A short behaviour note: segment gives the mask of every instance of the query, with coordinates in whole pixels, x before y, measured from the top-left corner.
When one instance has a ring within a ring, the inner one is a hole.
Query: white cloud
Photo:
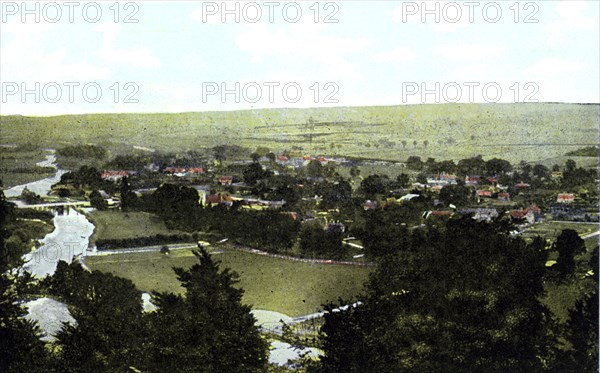
[[[577,73],[586,68],[586,64],[582,62],[570,59],[544,59],[534,64],[531,68],[527,69],[528,72],[535,75],[560,75],[572,73]]]
[[[132,65],[131,66],[143,68],[152,68],[160,66],[160,61],[155,57],[150,49],[146,47],[130,48],[118,48],[114,46],[116,40],[118,35],[121,31],[122,27],[118,24],[112,23],[106,23],[96,27],[96,30],[101,32],[105,35],[102,44],[96,52],[96,55],[105,61],[111,63]]]
[[[500,56],[505,49],[501,47],[479,45],[471,44],[456,44],[452,45],[443,45],[436,48],[436,53],[442,57],[449,60],[469,60],[469,61],[493,58]]]
[[[439,0],[434,2],[405,2],[401,5],[396,7],[392,10],[392,19],[394,22],[409,23],[413,24],[422,23],[430,27],[435,31],[440,32],[453,32],[470,26],[469,17],[469,9],[459,2],[448,0]]]
[[[264,58],[272,57],[283,63],[289,64],[308,63],[318,63],[327,68],[331,78],[339,77],[357,79],[363,78],[354,63],[350,62],[349,55],[363,52],[370,43],[367,38],[361,38],[355,39],[347,37],[326,36],[327,25],[323,23],[320,24],[304,20],[294,24],[271,31],[264,23],[258,23],[245,26],[244,30],[236,39],[236,44],[241,50],[249,53],[253,62],[261,62]]]
[[[584,1],[561,1],[556,5],[555,10],[559,18],[555,21],[546,25],[544,39],[548,44],[559,44],[568,43],[573,32],[577,30],[582,31],[588,31],[597,35],[599,26],[598,17],[590,16],[589,5]]]
[[[403,46],[398,46],[388,51],[380,53],[375,55],[376,60],[384,62],[401,62],[406,61],[413,60],[416,56],[415,52],[411,49]]]
[[[68,56],[69,47],[63,47],[52,49],[51,36],[56,26],[47,22],[33,23],[10,22],[3,26],[2,37],[7,39],[0,49],[0,60],[2,64],[2,79],[7,81],[48,82],[81,81],[103,79],[110,75],[111,70],[106,67],[93,64],[89,62],[82,56],[76,56],[80,60],[75,61]]]

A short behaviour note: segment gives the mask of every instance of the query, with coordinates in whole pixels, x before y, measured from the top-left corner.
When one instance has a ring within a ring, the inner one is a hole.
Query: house
[[[530,188],[530,184],[521,182],[522,183],[519,183],[515,184],[515,188],[520,189],[526,189]]]
[[[477,197],[481,197],[490,198],[492,197],[492,191],[488,190],[477,190]]]
[[[185,168],[177,167],[166,167],[164,170],[164,172],[172,174],[182,174],[186,172],[186,170]]]
[[[345,231],[345,226],[343,223],[339,222],[331,222],[326,224],[325,229],[328,233],[344,233]]]
[[[278,163],[287,163],[289,162],[289,158],[287,156],[283,155],[279,155],[277,159]]]
[[[233,181],[233,177],[231,176],[227,176],[223,175],[225,176],[220,176],[218,180],[219,184],[226,186],[227,186],[231,185]]]
[[[533,211],[531,211],[527,209],[523,209],[521,210],[512,210],[510,213],[512,219],[516,221],[524,221],[528,224],[532,225],[535,221],[535,217]]]
[[[101,174],[101,178],[104,180],[115,182],[120,180],[124,177],[128,177],[131,173],[128,171],[103,171]]]
[[[448,185],[455,185],[456,183],[456,176],[451,174],[440,173],[442,174],[437,174],[432,176],[432,177],[427,179],[427,184],[430,185],[437,185],[441,186]]]
[[[541,210],[536,204],[532,204],[526,208],[517,210],[512,210],[510,213],[512,220],[525,220],[529,224],[533,224],[541,219]]]
[[[495,177],[488,177],[487,180],[489,183],[494,184],[498,182],[498,177],[494,176]]]
[[[477,175],[467,175],[465,178],[465,184],[468,185],[478,185],[481,179],[481,177]]]
[[[193,174],[203,174],[205,172],[203,168],[201,167],[192,167],[187,170],[188,173]]]
[[[507,192],[499,192],[497,196],[499,201],[509,202],[510,200],[510,194]]]
[[[562,178],[563,176],[563,172],[561,171],[553,171],[551,175],[552,178],[555,179]]]
[[[467,209],[463,209],[458,212],[463,215],[472,214],[474,219],[480,221],[490,221],[498,217],[499,215],[497,210],[492,208],[469,208]]]
[[[363,207],[365,211],[370,210],[375,210],[377,207],[377,201],[375,201],[367,200],[363,205]]]
[[[559,193],[557,197],[557,202],[560,203],[573,203],[575,199],[575,194],[569,193]]]

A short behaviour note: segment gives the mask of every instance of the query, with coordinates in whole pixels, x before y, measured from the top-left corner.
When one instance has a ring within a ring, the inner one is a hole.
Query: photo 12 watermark
[[[503,84],[496,82],[448,82],[444,83],[438,82],[403,82],[401,95],[403,104],[414,103],[429,104],[450,103],[496,103],[501,102],[528,103],[539,102],[536,96],[540,89],[537,83],[533,82]]]
[[[504,1],[500,2],[490,1],[482,1],[447,2],[433,1],[403,1],[400,7],[401,14],[400,17],[402,23],[413,22],[429,23],[427,22],[438,23],[444,22],[451,23],[466,22],[473,23],[478,22],[497,23],[504,19],[509,19],[516,23],[539,23],[538,15],[540,8],[536,2],[514,1]]]
[[[79,22],[94,23],[103,22],[126,23],[139,23],[137,16],[140,10],[139,6],[137,2],[79,2],[72,1],[62,2],[23,2],[4,1],[0,3],[0,18],[2,23],[6,23],[15,20],[23,23],[32,22],[39,23],[43,22],[50,23],[67,22],[72,23]]]
[[[270,23],[280,22],[295,23],[305,20],[310,20],[315,23],[339,23],[337,16],[340,10],[340,5],[336,2],[278,2],[274,1],[256,2],[232,1],[222,1],[220,2],[202,2],[201,11],[201,21],[204,23],[223,23],[232,22],[239,23],[243,22],[248,23],[257,23],[263,21]]]
[[[281,102],[293,104],[300,102],[303,99],[316,104],[336,104],[340,102],[336,96],[340,89],[337,83],[333,82],[327,82],[323,83],[315,82],[309,85],[293,82],[202,82],[202,102],[205,103],[216,100],[221,103],[248,103],[252,104],[261,103],[270,103]]]
[[[138,84],[134,82],[127,82],[123,83],[117,82],[106,83],[90,82],[15,82],[5,81],[0,83],[0,95],[2,104],[11,103],[85,103],[96,103],[100,101],[104,98],[110,100],[115,103],[134,104],[138,104],[140,100],[136,97],[140,90]]]

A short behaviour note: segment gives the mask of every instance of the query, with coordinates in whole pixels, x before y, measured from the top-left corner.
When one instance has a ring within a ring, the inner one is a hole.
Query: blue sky
[[[1,11],[0,70],[2,85],[1,114],[45,115],[108,112],[172,112],[284,107],[391,105],[419,103],[518,101],[600,102],[599,1],[475,1],[470,3],[462,1],[379,1],[227,2],[226,8],[233,11],[222,23],[224,2],[119,2],[77,2],[70,9],[61,2],[29,2],[25,10],[19,2],[3,1]],[[124,22],[128,13],[136,23]],[[257,8],[263,13],[255,23]],[[298,5],[303,13],[296,18]],[[223,88],[231,92],[223,97]],[[103,12],[96,17],[97,7]]]

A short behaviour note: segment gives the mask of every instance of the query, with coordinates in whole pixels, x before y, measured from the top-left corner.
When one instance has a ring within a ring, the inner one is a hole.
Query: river
[[[53,149],[49,149],[50,154],[46,155],[46,159],[37,163],[38,166],[45,167],[51,167],[56,169],[56,173],[52,176],[47,178],[10,188],[4,191],[6,198],[15,197],[19,197],[24,189],[26,188],[35,193],[41,196],[47,196],[50,190],[52,185],[60,181],[61,176],[69,171],[66,170],[58,169],[56,163],[56,157]]]
[[[85,255],[88,247],[90,238],[94,230],[94,225],[81,213],[74,209],[66,209],[63,215],[55,213],[53,220],[55,229],[41,240],[42,246],[23,256],[26,262],[23,267],[36,276],[43,277],[53,274],[60,260],[70,263],[78,255]],[[46,341],[52,341],[64,322],[75,324],[75,321],[71,315],[66,304],[45,297],[30,301],[24,304],[28,309],[27,319],[38,322],[42,330],[42,339]],[[57,168],[54,151],[50,150],[51,154],[47,155],[45,160],[37,163],[39,166],[56,168],[56,172],[54,176],[4,190],[6,197],[19,197],[25,187],[41,196],[48,196],[52,185],[60,181],[61,176],[68,171]],[[297,349],[286,343],[274,340],[273,339],[269,353],[269,362],[284,366],[288,359],[297,359],[301,353],[307,353],[311,356],[318,356],[321,352],[315,348],[303,349]],[[142,293],[142,299],[145,311],[151,311],[155,308],[150,301],[150,294]],[[257,324],[262,325],[265,311],[253,311],[258,320]]]

